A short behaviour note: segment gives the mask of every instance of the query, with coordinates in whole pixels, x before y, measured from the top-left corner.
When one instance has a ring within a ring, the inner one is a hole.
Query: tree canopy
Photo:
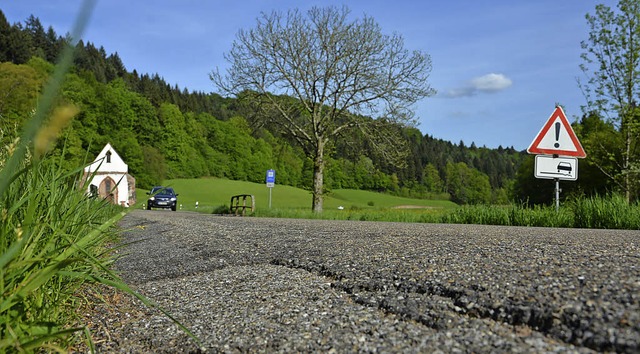
[[[279,12],[263,13],[257,20],[255,28],[239,32],[231,50],[225,57],[231,65],[224,77],[216,70],[211,75],[212,80],[223,92],[248,98],[260,111],[255,117],[278,127],[282,133],[293,138],[313,162],[313,211],[322,211],[323,182],[327,151],[344,130],[359,129],[365,138],[386,155],[391,152],[405,153],[395,148],[403,142],[394,129],[388,129],[391,124],[406,124],[411,122],[413,103],[434,93],[427,81],[431,68],[430,57],[422,52],[405,50],[402,37],[398,35],[384,35],[376,22],[371,17],[350,21],[348,8],[329,7],[325,8],[314,7],[305,14],[298,10],[291,10],[286,15]],[[361,114],[379,119],[362,119]]]
[[[589,38],[582,42],[583,51],[581,68],[587,76],[587,81],[580,84],[588,101],[584,109],[586,115],[593,114],[604,119],[613,126],[620,136],[619,142],[607,158],[594,162],[606,176],[621,187],[628,201],[637,197],[639,190],[638,177],[640,173],[640,107],[637,103],[640,99],[640,3],[635,0],[619,0],[617,12],[605,5],[597,5],[593,15],[587,13],[586,18],[589,28]],[[598,141],[594,140],[594,149],[599,151],[603,150]],[[606,144],[612,141],[608,139],[600,141]],[[614,137],[609,133],[608,137]]]

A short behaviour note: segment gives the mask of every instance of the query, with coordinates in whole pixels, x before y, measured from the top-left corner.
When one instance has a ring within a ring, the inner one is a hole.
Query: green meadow
[[[179,196],[180,210],[220,214],[228,213],[231,196],[245,194],[252,195],[255,201],[255,209],[251,216],[267,217],[325,219],[373,221],[411,222],[432,223],[457,223],[514,226],[559,227],[623,229],[640,229],[640,207],[637,202],[628,205],[622,196],[616,195],[574,198],[563,202],[560,210],[556,211],[554,206],[542,206],[528,207],[524,205],[514,204],[501,206],[495,205],[473,205],[459,206],[449,200],[433,200],[405,198],[368,191],[344,189],[333,190],[325,195],[323,213],[315,213],[311,211],[311,195],[310,191],[288,186],[275,185],[271,190],[271,207],[269,207],[269,189],[265,184],[214,178],[203,178],[199,179],[178,179],[165,181],[165,185],[174,187]],[[138,190],[136,208],[144,208],[147,199],[146,190]]]
[[[178,200],[183,210],[214,213],[224,207],[229,208],[231,197],[235,195],[248,194],[254,196],[256,209],[256,213],[263,215],[269,210],[270,189],[265,184],[214,178],[203,178],[199,179],[177,179],[165,181],[165,186],[172,186],[179,195]],[[326,194],[324,200],[324,211],[339,210],[339,206],[346,210],[375,210],[399,208],[426,209],[449,209],[457,207],[455,203],[445,200],[428,200],[405,198],[384,194],[360,190],[338,189]],[[312,196],[310,191],[288,186],[276,184],[271,190],[271,210],[306,210],[311,211]],[[136,208],[141,208],[146,203],[148,190],[138,189]],[[197,211],[195,206],[198,201]]]

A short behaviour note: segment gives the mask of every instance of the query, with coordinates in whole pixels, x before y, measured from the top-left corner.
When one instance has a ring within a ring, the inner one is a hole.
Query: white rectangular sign
[[[576,157],[555,157],[552,155],[535,155],[535,177],[542,179],[551,179],[570,180],[577,181],[578,173],[578,162]]]

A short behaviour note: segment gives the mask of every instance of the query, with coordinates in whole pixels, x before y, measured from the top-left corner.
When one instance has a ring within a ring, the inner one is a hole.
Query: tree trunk
[[[630,174],[631,156],[630,158],[631,150],[632,139],[631,132],[631,127],[627,127],[625,143],[625,153],[623,165],[625,195],[625,197],[628,204],[631,202],[631,185]]]
[[[313,192],[312,211],[315,213],[319,213],[323,211],[323,188],[324,160],[323,156],[324,154],[324,142],[319,141],[316,148],[316,153],[314,157],[314,165],[313,188]]]

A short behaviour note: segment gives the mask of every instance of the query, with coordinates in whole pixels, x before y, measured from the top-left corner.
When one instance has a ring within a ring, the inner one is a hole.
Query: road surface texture
[[[476,352],[521,352],[525,353],[613,351],[640,352],[640,231],[598,230],[308,220],[226,217],[192,213],[135,210],[122,220],[124,247],[115,266],[125,281],[169,312],[201,340],[196,343],[161,313],[132,301],[133,305],[94,309],[94,322],[100,323],[102,339],[96,341],[99,350],[118,352],[305,352],[349,353],[354,352]]]

